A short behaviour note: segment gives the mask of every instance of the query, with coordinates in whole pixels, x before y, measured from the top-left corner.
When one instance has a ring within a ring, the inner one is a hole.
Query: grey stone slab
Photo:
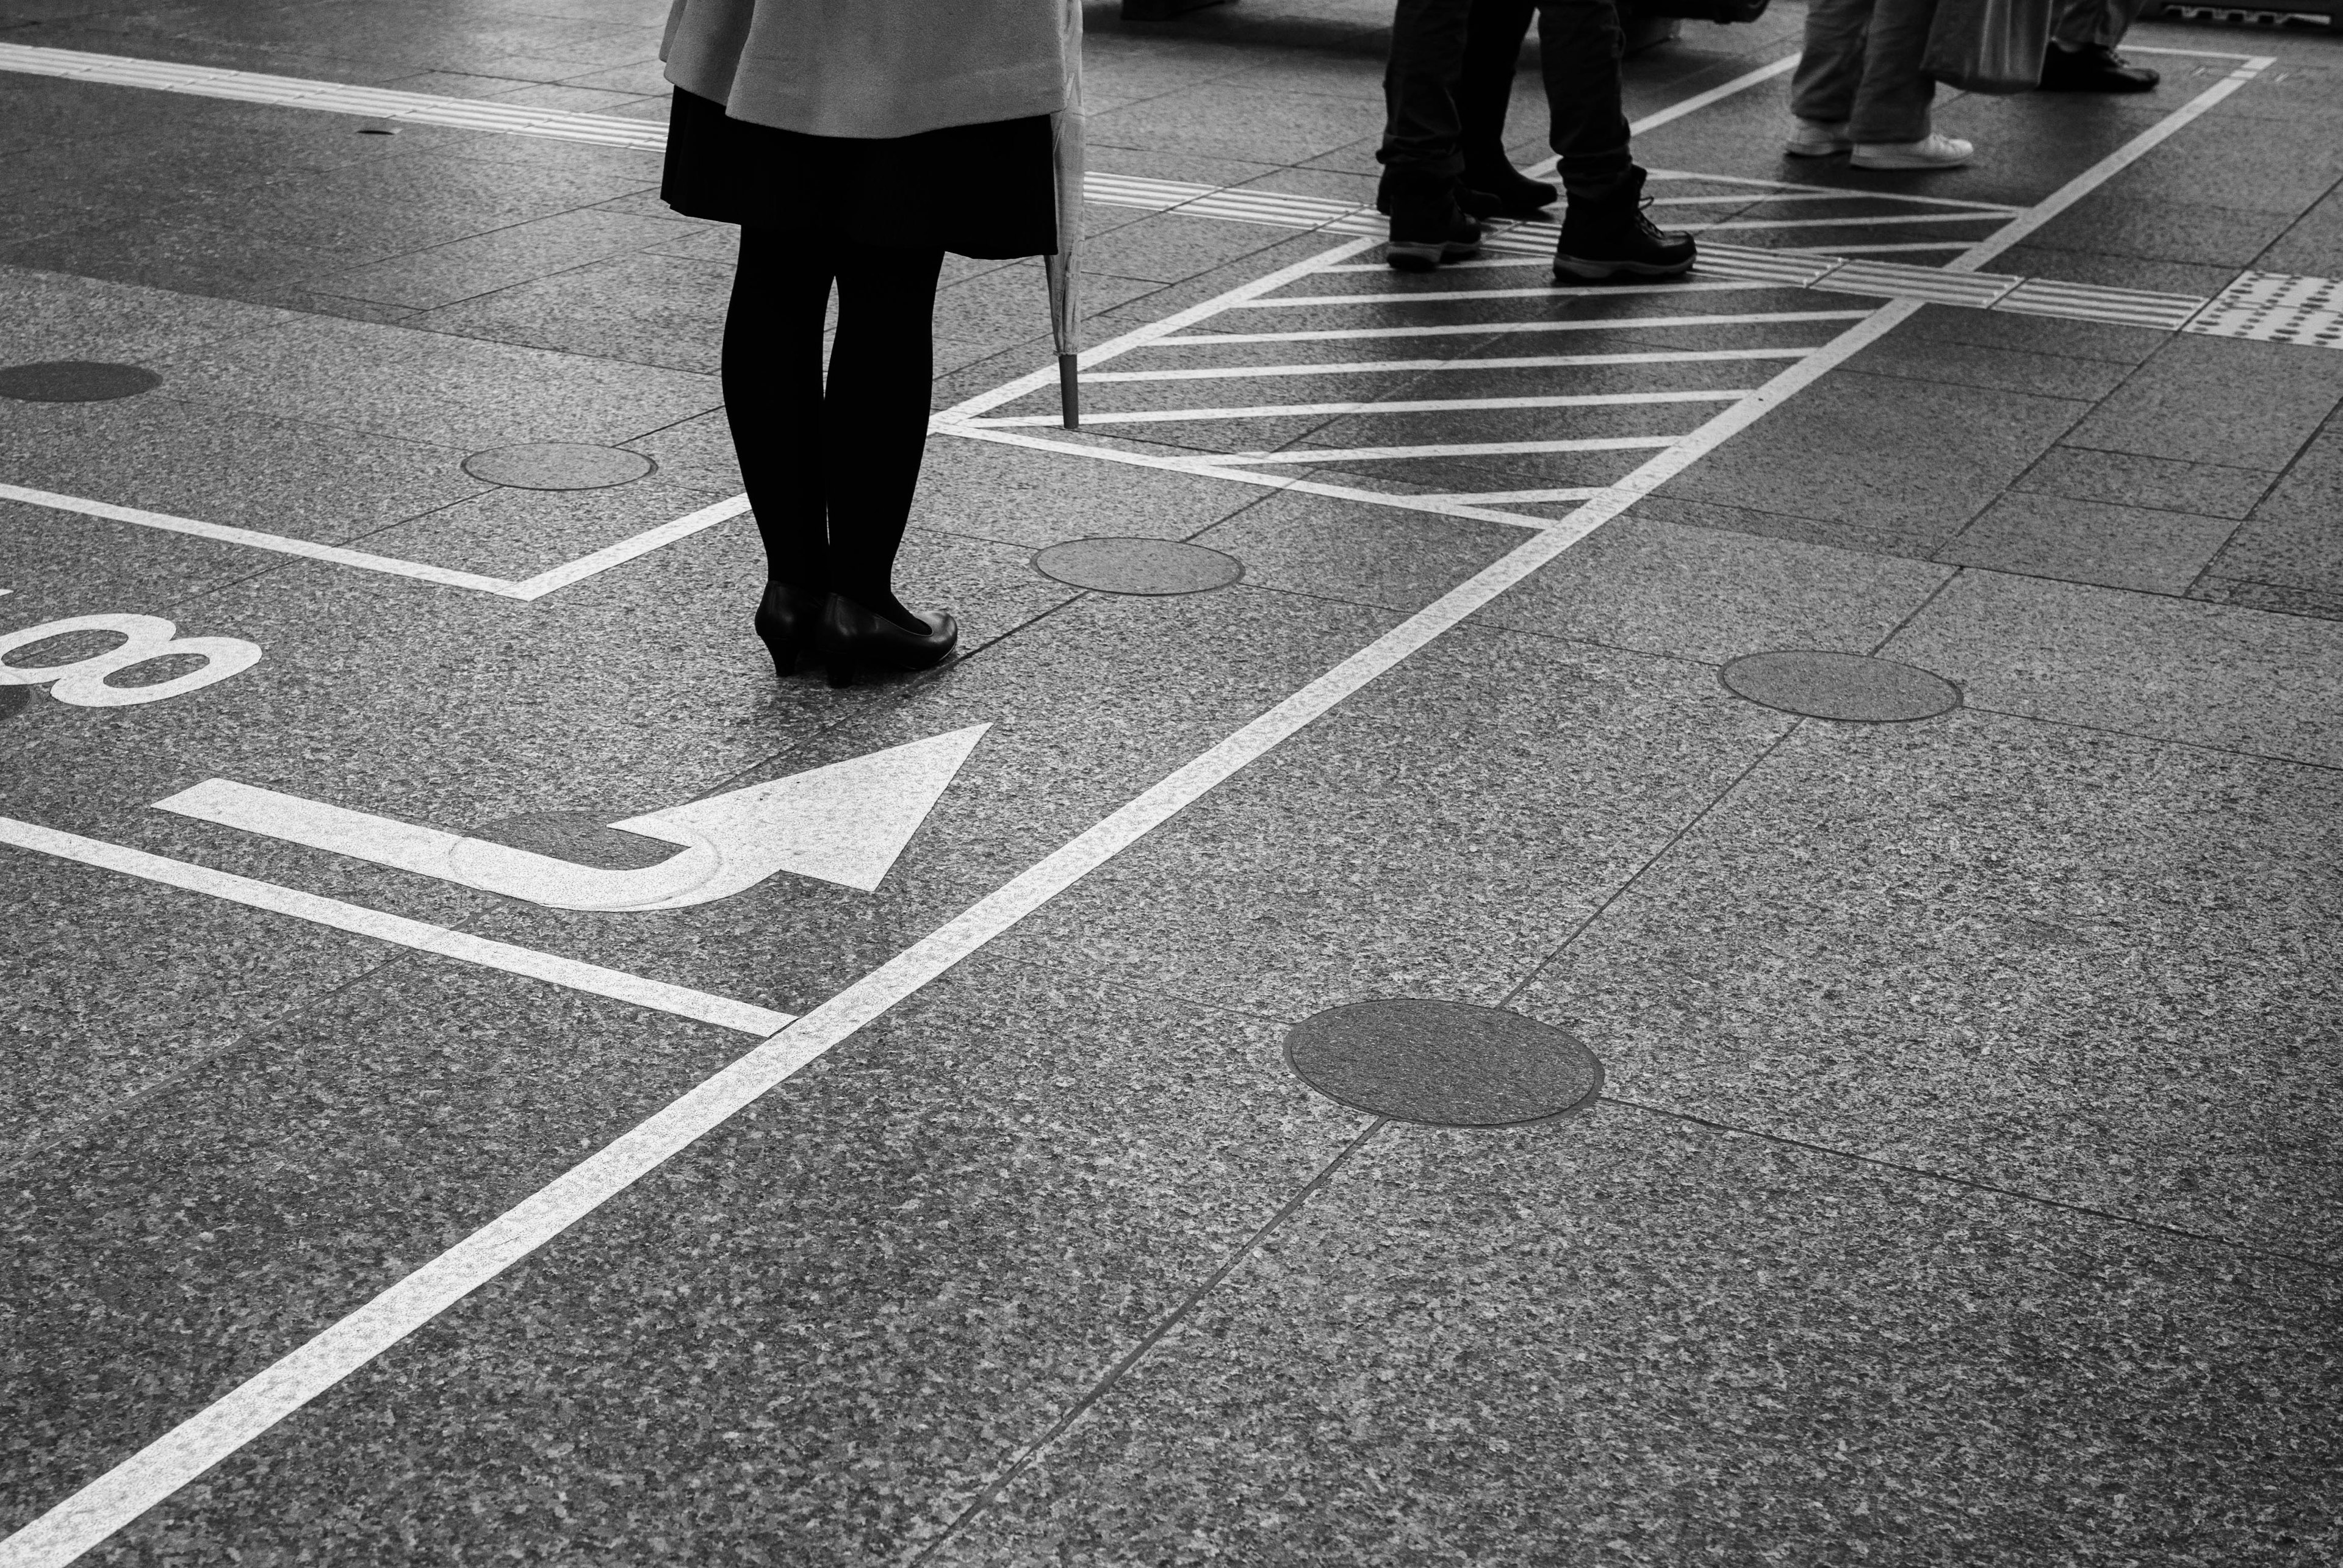
[[[1061,1438],[929,1559],[950,1566],[1061,1560],[1103,1565],[1277,1560],[1342,1565],[1746,1561],[2117,1561],[2167,1553],[2175,1541],[2229,1562],[2283,1563],[2334,1544],[2334,1445],[2318,1415],[2334,1382],[2324,1348],[2337,1292],[2320,1272],[1606,1106],[1598,1117],[1513,1133],[1386,1128]]]
[[[96,519],[13,501],[0,501],[1,587],[10,591],[0,606],[0,619],[10,630],[62,618],[100,613],[164,614],[210,588],[240,579],[273,563],[245,548]]]
[[[2141,203],[2202,201],[2217,192],[2220,206],[2294,217],[2325,196],[2343,175],[2343,154],[2317,134],[2298,139],[2271,137],[2264,125],[2215,114],[2197,121],[2120,176],[2126,195]]]
[[[2263,470],[2127,453],[2055,447],[2012,485],[2013,489],[2061,496],[2081,500],[2141,507],[2219,518],[2245,518],[2270,486],[2275,475]]]
[[[2217,576],[2328,593],[2343,592],[2343,530],[2337,524],[2343,512],[2343,430],[2329,427],[2314,437],[2293,466],[2261,501],[2209,568]]]
[[[617,446],[717,406],[721,399],[713,377],[385,326],[313,319],[157,362],[182,395],[244,409],[472,449],[540,440],[565,440]]]
[[[1264,498],[1259,487],[1066,454],[1047,453],[962,437],[930,437],[912,515],[917,526],[1038,548],[1071,539],[1111,535],[1189,539]]]
[[[253,1019],[248,1033],[204,1066],[12,1171],[7,1308],[25,1355],[12,1357],[5,1516],[20,1522],[265,1366],[728,1061],[741,1048],[739,1035],[505,976],[411,960],[321,996],[293,1015]]]
[[[1935,343],[2076,358],[2099,359],[2120,365],[2139,365],[2168,342],[2171,335],[2161,330],[2106,323],[1933,305],[1925,307],[1892,334],[1890,341],[1906,337]]]
[[[2061,214],[2028,237],[2028,246],[2045,250],[2069,250],[2238,268],[2250,265],[2293,222],[2293,214],[2227,206],[2217,199],[2225,191],[2218,186],[2203,190],[2196,201],[2143,194],[2121,176]]]
[[[551,215],[317,280],[318,287],[337,294],[427,309],[540,278],[546,275],[679,239],[699,231],[683,220],[637,217],[588,208]]]
[[[1899,331],[1871,346],[1847,361],[1849,369],[1865,374],[1895,376],[1998,390],[2093,401],[2107,397],[2124,379],[2127,367],[2099,359],[2065,357],[1906,337]]]
[[[355,260],[373,259],[367,253],[328,250],[279,240],[265,232],[256,235],[234,214],[175,214],[165,217],[117,219],[62,230],[0,250],[0,259],[12,266],[79,274],[127,285],[267,306],[287,304],[313,279],[347,268]]]
[[[1088,272],[1169,284],[1270,248],[1284,237],[1276,228],[1172,214],[1147,215],[1104,236],[1086,240],[1081,254],[1082,265]]]
[[[1638,512],[1611,521],[1476,615],[1483,623],[1718,663],[1767,648],[1814,648],[1869,654],[1950,574],[1942,568],[1785,539],[1755,538],[1644,517]]]
[[[2074,248],[2052,248],[2029,243],[2015,246],[1996,257],[1991,265],[1996,271],[2063,282],[2209,298],[2226,287],[2236,277],[2237,267],[2221,264],[2181,262]]]
[[[1663,487],[1660,497],[1753,508],[1904,536],[1932,547],[1957,530],[2066,432],[2088,407],[2076,401],[1835,370]]]
[[[196,1559],[300,1548],[322,1517],[366,1516],[348,1550],[367,1561],[518,1549],[535,1556],[764,1555],[763,1542],[849,1561],[907,1556],[982,1490],[1011,1451],[1041,1434],[1358,1131],[1364,1118],[1325,1105],[1284,1071],[1274,1030],[1216,1010],[1172,1006],[1050,974],[1023,975],[979,960],[857,1038],[134,1527],[121,1547],[139,1554],[170,1540]],[[534,1125],[504,1159],[448,1150],[437,1171],[350,1183],[387,1203],[415,1191],[427,1217],[457,1206],[427,1185],[478,1171],[517,1197],[538,1169]],[[390,1124],[432,1156],[482,1116],[466,1107],[435,1128],[411,1111]],[[583,1073],[631,1076],[595,1040],[545,1091],[590,1097]],[[461,1092],[467,1060],[459,1055],[417,1085]],[[491,1077],[471,1091],[498,1111],[518,1097]],[[387,1243],[405,1240],[397,1219],[373,1228]],[[529,1501],[559,1494],[559,1513]]]
[[[2251,263],[2258,270],[2320,276],[2343,276],[2343,204],[2331,193],[2298,218]]]
[[[2117,390],[2084,418],[2066,439],[2067,445],[2195,461],[2278,470],[2284,467],[2343,398],[2343,356],[2300,351],[2296,346],[2183,335],[2173,339]]]
[[[1292,593],[1413,611],[1532,537],[1528,530],[1513,526],[1299,493],[1271,493],[1268,498],[1197,537],[1197,541],[1243,561],[1248,582]]]
[[[1885,654],[1940,672],[1962,686],[1970,706],[2040,719],[2333,766],[2343,761],[2343,687],[2337,628],[2286,616],[1973,570],[1952,584],[1887,645]]]
[[[43,359],[85,358],[138,363],[158,355],[286,324],[293,317],[286,311],[116,284],[94,278],[23,268],[0,267],[0,365]]]
[[[2167,594],[2184,593],[2238,527],[2236,519],[2080,500],[2036,493],[2014,492],[1995,502],[1935,555],[1937,560],[2025,575]]]
[[[733,279],[729,264],[650,255],[635,255],[605,259],[499,289],[426,313],[415,324],[430,330],[713,376],[719,369],[722,328]]]
[[[696,477],[729,494],[741,492],[742,485],[729,425],[721,407],[658,429],[626,445],[651,457],[662,470],[680,477]]]
[[[2209,573],[2190,589],[2190,597],[2276,613],[2343,620],[2343,593],[2286,585],[2223,578]]]
[[[1048,338],[1051,333],[1047,286],[1039,260],[993,269],[938,291],[935,317],[937,338],[1000,347]],[[1116,308],[1156,294],[1159,286],[1148,281],[1097,276],[1085,280],[1082,301],[1085,319],[1102,317]],[[1103,339],[1112,329],[1101,326],[1095,336]]]
[[[2332,1055],[2313,1043],[2331,1033],[2338,980],[2303,934],[2325,928],[2343,890],[2333,871],[2338,787],[2334,772],[1970,712],[1906,728],[1809,727],[1787,742],[1539,975],[1517,1004],[1585,1038],[1622,1098],[1921,1171],[2298,1256],[2331,1259],[2342,1242],[2330,1108],[2343,1091]]]
[[[317,174],[293,183],[245,194],[236,203],[238,217],[280,241],[320,250],[387,256],[447,243],[609,199],[642,186],[639,176],[538,165],[524,166],[416,152]]]
[[[1467,630],[1421,652],[1025,921],[1005,943],[1132,986],[1292,1020],[1353,999],[1400,995],[1493,1004],[1505,996],[1793,721],[1730,697],[1706,668],[1516,634]]]
[[[659,474],[599,489],[545,490],[495,487],[366,537],[363,547],[372,552],[449,568],[515,579],[526,578],[609,547],[725,498],[724,493],[697,477]]]
[[[247,412],[173,396],[174,381],[152,395],[118,404],[0,407],[0,431],[6,432],[8,481],[68,496],[295,538],[339,542],[481,493],[488,487],[460,471],[461,448],[321,427],[272,414]],[[122,549],[136,554],[156,539],[151,532],[82,518],[53,525],[118,539]]]

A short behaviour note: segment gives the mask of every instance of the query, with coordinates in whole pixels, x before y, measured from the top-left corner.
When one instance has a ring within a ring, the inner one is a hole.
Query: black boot
[[[1499,154],[1493,161],[1468,159],[1459,199],[1463,209],[1474,218],[1503,217],[1536,217],[1557,200],[1560,193],[1555,186],[1526,177]]]
[[[1645,171],[1633,165],[1625,173],[1606,180],[1571,186],[1554,265],[1557,282],[1601,282],[1623,274],[1644,277],[1679,276],[1694,265],[1697,249],[1690,235],[1659,230],[1643,212]]]
[[[954,617],[944,611],[914,612],[925,629],[914,630],[853,600],[834,594],[830,597],[818,626],[818,643],[831,687],[850,686],[861,673],[913,671],[936,666],[950,656],[957,645],[958,629]]]
[[[2058,92],[2140,93],[2153,90],[2160,81],[2160,74],[2149,68],[2132,65],[2110,46],[2088,45],[2073,50],[2053,43],[2046,52],[2039,90]]]
[[[1379,188],[1378,209],[1391,216],[1390,241],[1385,256],[1389,266],[1401,270],[1431,271],[1444,262],[1462,259],[1478,254],[1482,235],[1480,224],[1465,214],[1458,203],[1458,188],[1453,178],[1408,174],[1387,170]]]

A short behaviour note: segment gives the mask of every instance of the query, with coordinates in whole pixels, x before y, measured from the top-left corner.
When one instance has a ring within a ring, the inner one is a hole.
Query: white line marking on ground
[[[1476,500],[1484,504],[1523,504],[1573,502],[1594,499],[1604,494],[1604,487],[1578,487],[1479,492],[1428,493],[1418,498],[1429,500]]]
[[[1934,196],[1858,189],[1672,169],[1652,169],[1647,176],[1654,182],[1697,182],[1724,184],[1776,192],[1804,193],[1821,200],[1859,198],[1885,202],[1978,210],[2015,216],[2027,209],[2011,206]]]
[[[1647,436],[1523,441],[1470,442],[1327,449],[1304,447],[1204,456],[1190,459],[1172,459],[1169,466],[1191,468],[1226,465],[1288,464],[1307,465],[1347,461],[1374,461],[1413,458],[1646,449],[1666,447],[1686,437],[1683,436]]]
[[[1824,310],[1696,316],[1623,317],[1568,321],[1530,320],[1407,327],[1303,330],[1271,333],[1202,333],[1164,337],[1158,341],[1178,345],[1313,341],[1470,335],[1501,336],[1519,332],[1628,330],[1644,328],[1853,320],[1868,315],[1865,310]]]
[[[1674,390],[1610,394],[1559,395],[1254,406],[1205,408],[1147,410],[1084,414],[1084,424],[1170,423],[1266,417],[1437,413],[1525,408],[1558,408],[1731,401],[1748,393],[1747,387],[1718,390]],[[1061,422],[1058,414],[980,418],[967,423],[993,427],[1052,426]]]
[[[247,528],[212,523],[0,482],[0,499],[168,531],[523,601],[532,601],[747,511],[745,496],[720,501],[580,558],[519,582]]]
[[[1083,373],[1084,384],[1199,380],[1228,378],[1304,377],[1322,375],[1705,363],[1798,358],[1813,350],[1805,348],[1746,348],[1553,356],[1469,357],[1168,369],[1149,371],[1096,371]]]
[[[1715,448],[1919,311],[1918,301],[1897,301],[1882,307],[1589,501],[1435,600],[997,890],[335,1324],[116,1465],[0,1543],[0,1568],[62,1568],[542,1246],[863,1027],[919,991],[1222,782],[1454,627]],[[950,411],[964,417],[1021,397],[1056,373],[1052,366]],[[1962,258],[1972,271],[2006,246],[1987,240]],[[1346,260],[1364,246],[1341,245],[1312,262]],[[2088,174],[2056,194],[2071,206]],[[1271,275],[1282,281],[1307,274],[1307,263]],[[2157,126],[2142,135],[2150,147],[2171,133]],[[2132,161],[2103,160],[2104,178]],[[1200,320],[1217,301],[1180,315]],[[2177,113],[2191,118],[2204,111],[2195,100]]]
[[[1674,224],[1670,226],[1687,232],[1718,232],[1727,230],[1763,230],[1834,226],[1869,226],[1925,224],[1995,222],[2002,216],[1989,210],[1952,212],[1774,219],[1735,219]]]
[[[482,938],[454,930],[12,819],[0,818],[0,842],[448,958],[759,1036],[787,1026],[792,1016],[739,1000]],[[0,1543],[0,1563],[70,1561],[83,1547],[56,1559],[34,1556],[37,1538],[26,1539],[37,1523]]]

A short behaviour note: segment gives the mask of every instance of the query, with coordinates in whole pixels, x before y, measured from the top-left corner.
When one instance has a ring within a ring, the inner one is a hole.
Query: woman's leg
[[[870,247],[836,257],[840,315],[821,414],[830,531],[830,590],[910,629],[925,630],[924,624],[893,597],[890,570],[905,528],[921,464],[932,396],[932,313],[942,251]]]
[[[1865,44],[1861,82],[1854,101],[1847,135],[1857,145],[1904,144],[1922,141],[1931,133],[1931,106],[1936,83],[1921,71],[1936,0],[1876,0]]]
[[[1805,21],[1802,55],[1793,77],[1790,99],[1792,113],[1796,118],[1827,124],[1842,124],[1850,119],[1864,71],[1866,40],[1873,15],[1873,0],[1810,0]]]
[[[721,379],[727,415],[746,489],[766,548],[769,580],[810,592],[828,591],[830,577],[824,503],[821,340],[831,276],[826,262],[804,259],[805,246],[774,232],[745,228],[722,346]]]

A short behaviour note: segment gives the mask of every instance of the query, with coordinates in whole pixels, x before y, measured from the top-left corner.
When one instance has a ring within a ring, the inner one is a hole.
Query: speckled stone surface
[[[293,1550],[327,1520],[352,1559],[385,1563],[515,1550],[536,1561],[594,1553],[637,1561],[775,1561],[784,1541],[826,1561],[890,1561],[931,1536],[1353,1138],[1366,1120],[1320,1101],[1283,1070],[1276,1029],[1217,1009],[1180,1006],[980,960],[834,1053],[125,1534],[110,1561]],[[513,1129],[514,1149],[458,1154],[462,1170],[520,1174],[552,1143]],[[457,1141],[476,1115],[427,1101],[414,1119],[428,1148]],[[399,1185],[457,1184],[427,1171]],[[387,1224],[375,1257],[401,1244]]]
[[[2315,935],[2338,919],[2343,794],[2332,771],[1966,711],[1909,728],[1805,727],[1539,974],[1516,1005],[1582,1035],[1606,1063],[1618,1097],[2267,1249],[2331,1260],[2343,1241],[2335,1131],[2343,1086],[2331,1042],[2343,993]]]
[[[1388,1127],[1141,1365],[930,1562],[1175,1565],[1269,1561],[1336,1564],[1655,1564],[1699,1562],[2308,1564],[2337,1551],[2342,1448],[2323,1410],[2343,1392],[2331,1333],[2338,1290],[2326,1272],[1614,1107],[1594,1117],[1507,1135]]]

